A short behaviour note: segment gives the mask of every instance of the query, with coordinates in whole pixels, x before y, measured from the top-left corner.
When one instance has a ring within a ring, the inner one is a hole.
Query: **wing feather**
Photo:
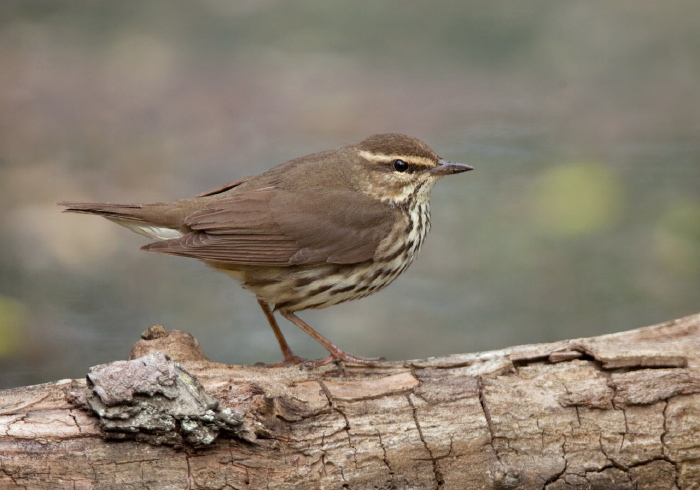
[[[247,265],[283,266],[322,263],[350,264],[371,260],[379,244],[389,233],[397,217],[398,210],[355,191],[323,190],[300,192],[268,187],[240,193],[212,203],[186,217],[183,225],[192,231],[182,237],[149,244],[143,248],[150,251],[196,258],[200,260]]]

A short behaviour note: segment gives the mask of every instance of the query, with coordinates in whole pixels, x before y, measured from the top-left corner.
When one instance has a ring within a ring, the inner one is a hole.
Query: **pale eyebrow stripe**
[[[435,166],[435,162],[428,158],[414,155],[410,156],[394,154],[389,155],[373,153],[366,150],[360,150],[359,155],[364,158],[379,163],[387,163],[398,159],[406,161],[407,163],[420,165],[428,167],[432,167]]]

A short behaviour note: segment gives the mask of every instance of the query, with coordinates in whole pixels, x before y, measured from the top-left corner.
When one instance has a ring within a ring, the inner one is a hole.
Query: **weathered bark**
[[[613,335],[510,348],[500,351],[393,363],[381,368],[330,365],[316,370],[298,366],[272,369],[211,363],[203,356],[195,340],[187,334],[153,327],[133,349],[132,360],[93,368],[87,380],[65,380],[0,392],[0,488],[298,488],[302,489],[535,488],[700,488],[700,314],[667,323]],[[154,352],[165,352],[176,363]]]

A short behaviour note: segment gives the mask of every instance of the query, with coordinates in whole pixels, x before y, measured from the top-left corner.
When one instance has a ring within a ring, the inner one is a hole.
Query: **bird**
[[[414,137],[398,133],[374,134],[357,143],[292,159],[259,174],[231,182],[186,199],[140,204],[88,203],[66,201],[57,203],[67,212],[99,215],[155,241],[142,247],[145,251],[198,259],[209,266],[234,278],[255,295],[274,333],[284,357],[282,361],[266,365],[272,367],[311,362],[293,353],[273,314],[278,313],[320,343],[330,354],[312,363],[314,367],[338,361],[371,366],[380,365],[384,358],[364,358],[342,350],[300,318],[296,313],[308,309],[318,309],[365,297],[385,288],[407,269],[424,243],[431,225],[429,201],[432,188],[441,177],[473,170],[471,165],[443,160],[424,142]]]

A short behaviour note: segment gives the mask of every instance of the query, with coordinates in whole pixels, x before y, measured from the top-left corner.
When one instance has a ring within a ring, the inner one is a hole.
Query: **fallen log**
[[[0,391],[0,488],[150,488],[386,489],[547,488],[700,488],[700,313],[681,319],[617,334],[421,360],[387,362],[381,367],[332,364],[319,368],[296,366],[272,368],[218,364],[208,360],[190,334],[152,326],[134,347],[130,359],[92,368],[85,378]]]

